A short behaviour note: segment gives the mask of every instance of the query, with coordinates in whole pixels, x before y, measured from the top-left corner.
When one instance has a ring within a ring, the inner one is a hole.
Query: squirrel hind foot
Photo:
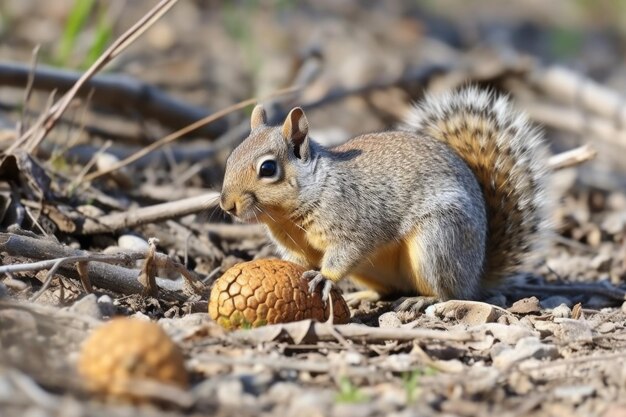
[[[427,308],[441,301],[438,297],[432,296],[412,296],[410,297],[403,297],[397,300],[393,305],[393,309],[398,313],[406,313],[413,314],[424,313]]]

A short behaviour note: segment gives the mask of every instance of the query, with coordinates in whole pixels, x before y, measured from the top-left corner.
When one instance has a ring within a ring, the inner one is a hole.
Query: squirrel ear
[[[254,108],[252,112],[251,119],[251,129],[253,130],[260,126],[266,125],[267,119],[266,112],[261,104],[257,104]]]
[[[300,159],[307,160],[309,153],[308,128],[308,122],[303,110],[299,107],[292,109],[286,118],[282,128],[282,136],[293,145],[295,154]]]

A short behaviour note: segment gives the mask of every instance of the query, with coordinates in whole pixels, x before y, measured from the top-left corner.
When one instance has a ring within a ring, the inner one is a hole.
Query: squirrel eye
[[[272,177],[276,174],[277,170],[277,165],[276,161],[272,160],[266,160],[260,165],[259,170],[259,176],[262,177]]]

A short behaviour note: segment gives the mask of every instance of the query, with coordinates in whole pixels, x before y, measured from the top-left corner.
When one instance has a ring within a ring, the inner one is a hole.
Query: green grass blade
[[[86,23],[95,4],[95,0],[75,0],[74,5],[68,18],[65,27],[59,46],[58,53],[56,54],[55,61],[58,65],[66,66],[76,44],[79,35]]]

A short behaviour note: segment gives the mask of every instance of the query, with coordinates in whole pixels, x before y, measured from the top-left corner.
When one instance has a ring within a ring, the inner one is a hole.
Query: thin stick
[[[179,129],[204,117],[211,113],[207,108],[193,105],[176,98],[156,87],[125,74],[108,73],[95,75],[77,92],[76,97],[87,97],[91,91],[97,91],[91,101],[101,106],[119,111],[121,106],[125,109],[131,109],[145,119],[153,119],[173,130]],[[36,68],[33,86],[35,90],[49,91],[56,89],[63,93],[67,92],[81,77],[81,72],[49,67],[40,65]],[[28,81],[31,67],[20,62],[0,62],[0,85],[22,88]],[[227,127],[227,122],[222,123],[214,123],[207,127],[201,127],[196,133],[214,138],[224,133]]]
[[[555,171],[577,165],[592,159],[597,155],[597,152],[591,145],[587,144],[576,148],[554,155],[549,159],[548,164],[549,168]]]
[[[107,49],[90,67],[79,79],[69,91],[46,113],[44,118],[38,123],[31,127],[9,150],[15,149],[27,140],[30,140],[29,148],[36,148],[39,143],[54,126],[60,118],[78,92],[89,79],[104,67],[130,45],[149,28],[172,7],[177,3],[177,0],[162,0],[129,29],[118,38]]]
[[[57,261],[49,271],[46,276],[43,284],[39,291],[37,291],[34,295],[29,298],[29,301],[33,302],[37,300],[48,288],[51,283],[54,276],[59,267],[63,264],[66,263],[64,259],[57,260]]]
[[[166,136],[124,159],[104,170],[101,170],[85,176],[84,181],[91,181],[130,164],[141,158],[149,153],[162,147],[178,139],[200,127],[219,119],[235,111],[246,107],[257,102],[268,98],[290,93],[299,89],[301,87],[290,87],[278,90],[266,97],[260,98],[252,98],[242,101],[212,114],[181,129]]]
[[[105,233],[143,224],[159,222],[204,211],[216,205],[219,199],[219,192],[211,192],[203,195],[188,198],[172,202],[163,203],[123,212],[114,213],[102,216],[97,219],[86,218],[85,222],[77,232],[83,234],[88,234]]]
[[[31,58],[31,62],[28,69],[28,73],[26,87],[24,94],[24,98],[20,116],[20,124],[19,135],[21,136],[26,125],[25,120],[28,107],[32,94],[34,82],[38,59],[38,55],[40,47],[38,44],[33,50]]]
[[[134,252],[112,255],[100,255],[70,248],[50,240],[5,233],[0,233],[0,251],[14,257],[25,257],[26,253],[30,259],[44,259],[46,263],[36,264],[37,268],[31,265],[27,266],[15,266],[7,265],[2,267],[27,268],[31,271],[49,268],[61,258],[81,256],[90,256],[97,260],[88,263],[88,271],[91,282],[97,287],[125,294],[140,294],[143,289],[137,278],[140,271],[98,261],[104,256],[117,256],[118,260],[114,263],[122,263],[129,259],[136,260],[145,258],[145,253]],[[181,291],[180,282],[168,280],[157,279],[159,287],[171,291]],[[184,300],[180,293],[164,293],[163,297]],[[74,278],[71,270],[61,266],[64,270],[64,275]],[[157,257],[163,257],[171,260],[166,254],[157,254]],[[164,259],[164,264],[168,261]]]
[[[16,264],[6,265],[0,266],[0,274],[24,272],[37,271],[45,269],[56,268],[63,265],[80,261],[87,261],[102,262],[127,264],[132,261],[135,260],[143,259],[143,255],[138,253],[134,254],[120,253],[122,254],[108,255],[95,254],[77,255],[64,257],[35,262]]]

